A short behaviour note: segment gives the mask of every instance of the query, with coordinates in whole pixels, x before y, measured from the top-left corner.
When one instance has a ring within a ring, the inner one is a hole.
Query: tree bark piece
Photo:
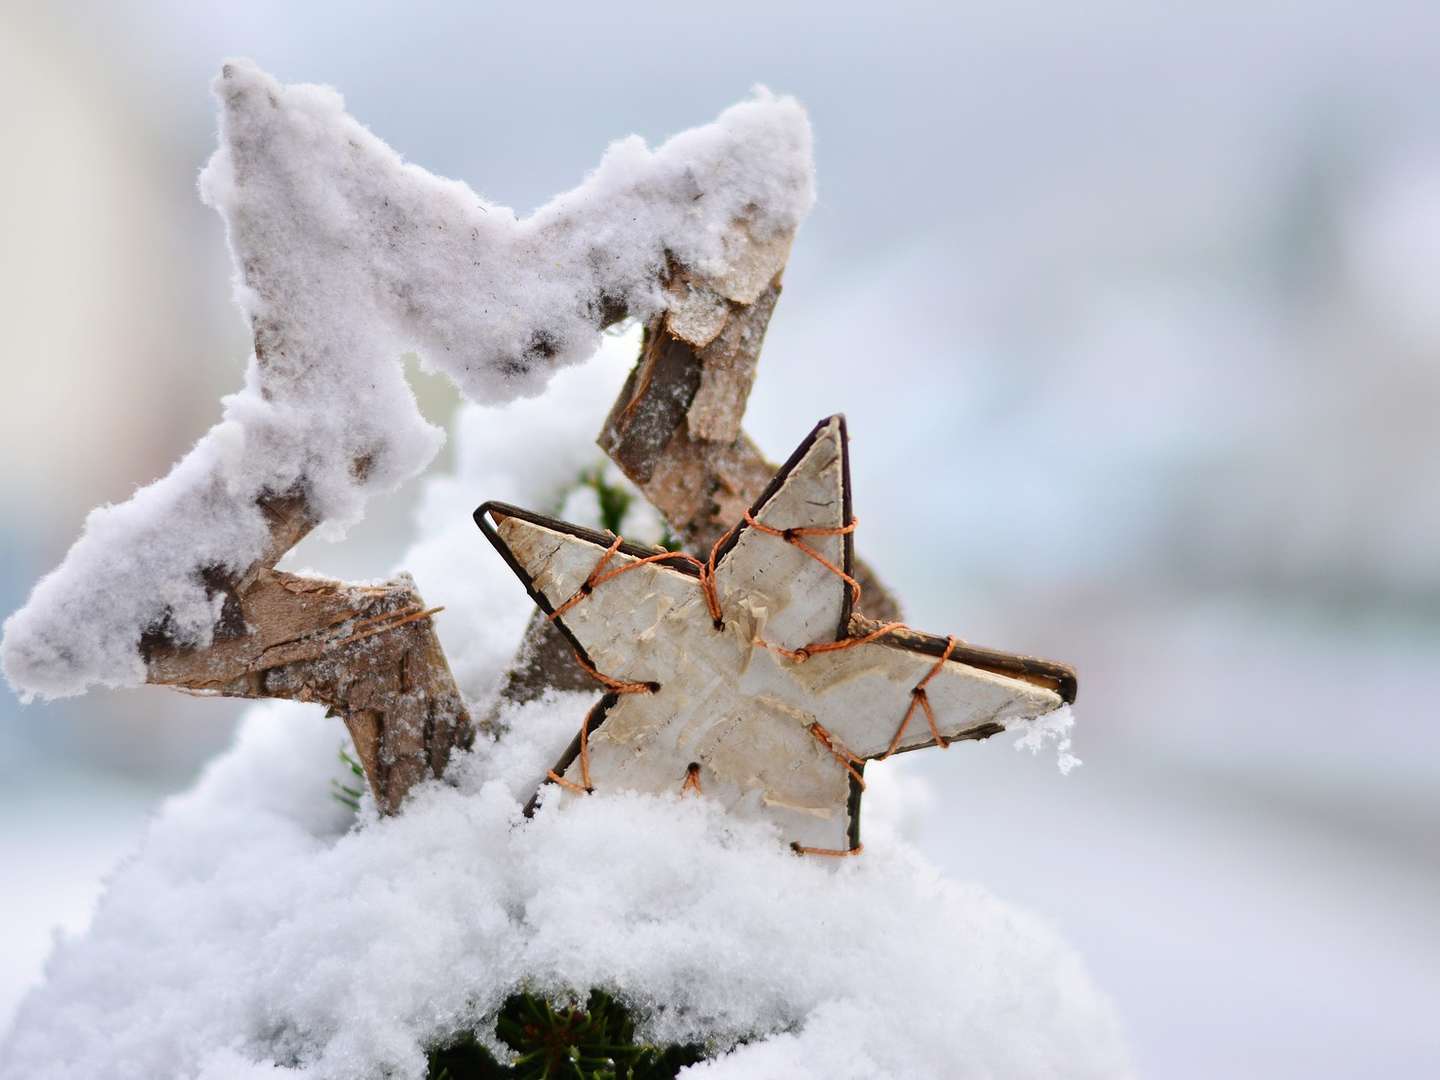
[[[676,332],[686,321],[665,314],[647,325],[640,358],[617,400],[597,441],[666,519],[689,551],[700,555],[742,516],[775,472],[740,427],[765,331],[781,289],[778,275],[751,305],[728,302],[724,326],[700,345]]]
[[[503,700],[522,703],[537,699],[550,689],[565,691],[598,691],[597,682],[576,662],[571,645],[555,626],[538,609],[532,613],[515,659],[506,672],[501,691]],[[493,726],[496,718],[492,715],[487,722]]]
[[[407,576],[378,586],[361,586],[261,569],[245,589],[225,596],[226,616],[213,644],[207,649],[184,649],[165,642],[152,642],[147,650],[147,681],[220,696],[286,699],[322,703],[345,721],[381,811],[393,814],[415,782],[442,774],[452,748],[469,740],[470,721],[430,621],[431,615]]]
[[[640,359],[622,391],[597,441],[666,519],[689,551],[702,557],[716,540],[737,522],[760,495],[776,471],[740,427],[768,323],[782,287],[778,273],[750,305],[728,300],[724,325],[701,341],[691,331],[691,322],[667,312],[647,325]],[[886,622],[899,620],[899,605],[863,561],[856,560],[856,575],[863,589],[861,605],[867,614]]]
[[[275,571],[273,564],[315,524],[302,495],[268,498],[263,505],[271,522],[272,545],[265,556],[236,577],[214,569],[203,576],[222,606],[212,644],[198,649],[177,645],[162,626],[151,629],[142,642],[148,682],[205,694],[246,698],[275,698],[321,703],[345,721],[381,813],[395,813],[411,787],[425,778],[442,774],[454,747],[469,745],[472,724],[424,603],[408,575],[372,587]]]

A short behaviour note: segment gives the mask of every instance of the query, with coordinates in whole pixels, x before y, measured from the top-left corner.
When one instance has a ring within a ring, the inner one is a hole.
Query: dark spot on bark
[[[532,335],[531,342],[527,347],[524,354],[527,359],[553,359],[558,351],[557,344],[553,336],[544,330],[538,330]]]

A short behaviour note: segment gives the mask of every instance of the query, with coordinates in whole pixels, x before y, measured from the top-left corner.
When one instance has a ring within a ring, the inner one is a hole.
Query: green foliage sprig
[[[683,1067],[704,1060],[704,1048],[697,1045],[658,1046],[635,1041],[634,1022],[626,1008],[602,990],[592,990],[583,1009],[578,1006],[557,1009],[546,1000],[524,992],[508,997],[497,1019],[497,1036],[518,1055],[510,1065],[503,1065],[469,1033],[429,1053],[429,1080],[672,1080]]]
[[[583,486],[591,488],[596,494],[600,512],[601,525],[605,529],[617,535],[621,533],[621,525],[634,497],[625,487],[607,482],[603,464],[581,473],[580,481]]]
[[[342,746],[338,752],[339,759],[347,766],[352,774],[358,779],[359,788],[333,778],[330,783],[332,796],[339,802],[357,813],[360,808],[360,799],[363,795],[365,780],[364,770],[359,761],[350,755]]]
[[[596,493],[602,527],[616,535],[621,535],[621,526],[627,512],[637,496],[625,486],[610,483],[605,477],[606,469],[602,464],[581,473],[580,486],[589,487]],[[681,550],[681,542],[672,533],[666,521],[659,546],[671,551]]]

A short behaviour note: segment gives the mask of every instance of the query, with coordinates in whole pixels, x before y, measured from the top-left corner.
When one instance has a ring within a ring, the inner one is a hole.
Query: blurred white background
[[[1067,778],[998,741],[897,761],[936,789],[918,839],[945,871],[1045,914],[1077,945],[1128,1021],[1142,1072],[1155,1077],[1440,1076],[1440,711],[1432,696],[1440,663],[1440,12],[1434,3],[1308,3],[901,5],[475,5],[247,3],[0,5],[0,369],[0,608],[11,611],[77,535],[85,511],[159,475],[218,415],[217,396],[237,386],[248,341],[232,307],[221,223],[194,197],[194,176],[215,142],[208,83],[226,55],[250,55],[284,80],[334,83],[360,119],[412,160],[526,211],[578,181],[610,139],[635,129],[652,141],[713,116],[759,81],[803,99],[815,124],[821,199],[796,248],[751,405],[749,429],[778,458],[823,414],[849,414],[862,550],[900,594],[915,625],[1072,661],[1081,672],[1079,770]],[[24,707],[0,689],[0,1026],[41,969],[52,925],[81,928],[107,869],[138,841],[148,813],[228,742],[234,708],[148,689]],[[411,530],[403,496],[378,505],[343,548],[310,550],[310,563],[344,575],[388,572]]]

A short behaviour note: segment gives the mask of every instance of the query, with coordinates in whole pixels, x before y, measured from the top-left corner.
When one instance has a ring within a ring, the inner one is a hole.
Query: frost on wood
[[[399,356],[413,348],[427,367],[444,371],[475,401],[497,402],[538,392],[557,368],[583,359],[594,349],[597,329],[627,314],[647,320],[676,302],[663,284],[680,264],[704,283],[683,300],[687,321],[703,320],[703,305],[753,301],[773,280],[812,197],[809,128],[798,104],[762,94],[652,152],[634,137],[615,143],[586,182],[525,219],[484,201],[463,183],[441,179],[407,163],[345,113],[338,93],[316,85],[284,87],[248,63],[233,62],[220,77],[221,146],[201,177],[202,195],[224,216],[237,269],[236,294],[256,339],[243,389],[224,400],[224,418],[169,475],[121,505],[96,510],[67,558],[6,624],[3,669],[17,690],[50,697],[145,681],[142,637],[158,632],[174,647],[203,648],[212,642],[233,588],[284,553],[277,540],[317,524],[338,531],[360,518],[367,495],[391,489],[426,466],[443,437],[421,417],[403,377]],[[298,499],[299,511],[278,524],[264,503]]]

